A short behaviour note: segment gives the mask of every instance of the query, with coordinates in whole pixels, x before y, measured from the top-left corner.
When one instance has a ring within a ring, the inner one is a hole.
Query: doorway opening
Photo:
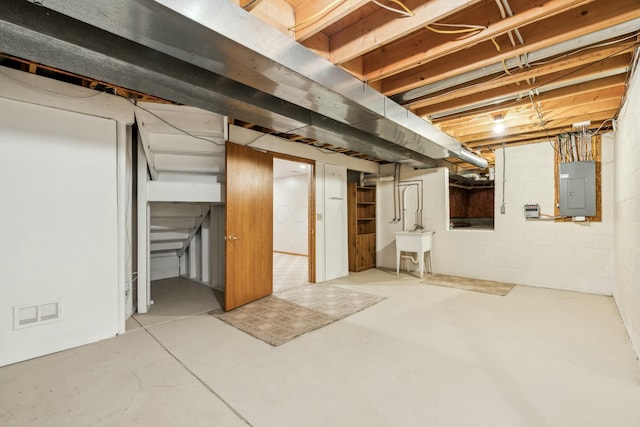
[[[273,153],[273,289],[274,293],[306,285],[315,282],[315,218],[314,161]]]
[[[449,198],[449,229],[460,229],[464,230],[471,229],[481,229],[490,230],[494,229],[494,181],[493,176],[482,176],[475,173],[463,175],[449,174],[449,184],[448,188]]]

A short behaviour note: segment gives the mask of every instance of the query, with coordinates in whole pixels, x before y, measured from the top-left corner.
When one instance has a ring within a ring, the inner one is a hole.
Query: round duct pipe
[[[487,168],[488,164],[487,160],[480,157],[469,151],[465,149],[461,148],[459,153],[454,153],[454,156],[466,162],[478,167],[482,169]]]
[[[363,177],[365,178],[361,182],[365,185],[370,184],[374,184],[378,182],[383,182],[394,181],[394,175],[388,175],[386,176],[373,176]]]

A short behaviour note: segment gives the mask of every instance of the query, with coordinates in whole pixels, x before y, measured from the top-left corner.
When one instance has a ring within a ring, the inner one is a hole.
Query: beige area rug
[[[226,313],[216,309],[211,314],[229,324],[269,344],[276,346],[283,344],[299,336],[327,325],[371,306],[386,298],[380,296],[324,285],[310,285],[269,296],[245,305]]]
[[[515,285],[516,284],[462,277],[439,274],[427,274],[422,283],[433,285],[455,288],[465,290],[485,293],[495,295],[504,296],[508,294]]]

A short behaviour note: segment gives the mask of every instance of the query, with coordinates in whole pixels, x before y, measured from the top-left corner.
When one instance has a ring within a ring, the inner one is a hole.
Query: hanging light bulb
[[[493,129],[494,133],[502,133],[505,129],[503,122],[504,118],[503,114],[499,114],[494,116],[493,121],[494,119],[494,125]]]

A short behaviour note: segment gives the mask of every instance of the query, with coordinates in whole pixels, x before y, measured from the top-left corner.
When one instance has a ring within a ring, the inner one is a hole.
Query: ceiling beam
[[[425,30],[403,40],[404,46],[411,46],[411,51],[404,49],[393,50],[385,49],[379,49],[369,55],[365,64],[365,73],[368,81],[372,81],[387,77],[417,66],[468,48],[483,42],[489,42],[493,39],[510,31],[564,12],[569,8],[576,7],[589,3],[594,0],[550,0],[543,5],[523,12],[490,25],[484,30],[465,38],[453,40],[434,46],[430,43],[434,37],[426,35],[430,30]]]
[[[455,99],[426,106],[415,110],[415,113],[420,116],[427,117],[433,114],[456,110],[466,108],[472,109],[474,105],[477,105],[483,102],[488,102],[493,99],[498,99],[511,97],[514,98],[525,96],[532,90],[538,89],[548,85],[568,85],[573,81],[577,81],[587,79],[597,79],[604,73],[609,72],[619,74],[625,72],[629,65],[630,61],[628,55],[620,55],[597,62],[586,68],[577,67],[573,69],[546,75],[536,79],[535,85],[525,85],[517,86],[514,84],[492,89],[488,91],[473,94]]]
[[[576,94],[568,94],[565,96],[551,99],[543,102],[536,100],[536,104],[541,111],[548,111],[568,105],[575,106],[596,103],[605,100],[616,99],[618,103],[625,91],[624,83],[619,85]],[[485,114],[477,115],[471,118],[457,118],[452,120],[442,121],[438,125],[443,131],[448,132],[456,129],[461,130],[480,125],[493,126],[495,114],[502,113],[506,124],[511,119],[531,112],[532,106],[528,98],[517,107]]]
[[[499,147],[504,143],[510,146],[515,145],[522,145],[534,142],[547,142],[547,133],[543,129],[538,131],[534,131],[516,134],[512,134],[501,136],[492,135],[492,137],[482,140],[470,141],[464,144],[473,150],[481,150],[482,153],[487,149],[491,149]],[[572,125],[567,126],[554,128],[553,133],[549,134],[552,137],[558,134],[575,131]],[[590,127],[593,130],[597,129],[602,125],[603,121],[592,121]],[[483,157],[487,158],[484,154]]]
[[[538,108],[547,127],[546,123],[550,123],[601,112],[615,110],[619,107],[619,98],[610,98],[587,104],[575,105],[567,104],[566,107],[549,110]],[[539,125],[540,121],[536,110],[532,107],[522,112],[518,115],[504,121],[503,124],[507,133],[515,133],[517,129],[521,129],[533,123]],[[449,128],[448,133],[457,138],[476,138],[476,136],[484,133],[488,129],[493,127],[492,121],[489,120],[477,123],[473,126]],[[574,122],[583,121],[581,120],[575,120]]]
[[[249,12],[250,11],[260,4],[263,0],[238,0],[238,5],[243,9]]]
[[[471,49],[458,52],[443,58],[433,58],[428,50],[424,50],[421,65],[412,69],[392,66],[395,75],[386,76],[382,82],[382,92],[388,96],[409,90],[478,69],[496,64],[527,53],[533,52],[592,33],[612,27],[640,17],[640,9],[637,5],[637,0],[618,0],[615,9],[605,2],[593,3],[577,10],[573,10],[520,29],[527,43],[514,47],[501,43],[501,52],[497,53],[495,47],[490,43],[477,44]],[[377,60],[378,64],[372,63],[372,56],[368,55],[365,65],[365,77],[369,81],[376,80],[371,72],[375,72],[378,66],[384,66],[384,57]],[[410,45],[410,40],[406,39],[406,44]],[[577,49],[583,46],[576,46]]]
[[[574,123],[584,121],[592,121],[590,122],[602,121],[613,118],[618,109],[616,109],[571,117],[567,117],[556,120],[551,120],[545,124],[545,126],[550,136],[552,136],[562,132],[562,129],[569,127]],[[509,129],[509,135],[516,135],[521,133],[544,132],[544,128],[537,123],[531,121],[531,123]],[[461,143],[471,145],[474,141],[489,140],[496,137],[495,133],[489,131],[460,138]]]
[[[556,89],[541,93],[533,97],[536,103],[558,100],[564,102],[565,99],[579,94],[606,90],[613,87],[624,87],[626,78],[627,77],[623,74],[607,77]],[[492,115],[497,113],[504,114],[507,109],[516,109],[525,107],[530,104],[531,100],[527,98],[519,101],[515,100],[472,110],[462,112],[449,116],[443,117],[432,121],[435,123],[441,123],[453,119],[467,120],[471,117],[483,114],[486,115]]]
[[[298,42],[302,42],[319,33],[328,27],[370,2],[372,0],[308,0],[303,2],[295,8],[295,24],[294,28],[295,34],[295,38]]]
[[[503,86],[527,81],[551,74],[587,65],[615,56],[631,52],[636,46],[636,42],[627,42],[622,44],[590,50],[576,56],[557,60],[550,63],[514,71],[509,74],[504,73],[502,77],[489,76],[479,80],[467,83],[428,95],[425,99],[419,99],[407,105],[414,110],[426,106],[482,92]]]
[[[330,37],[330,61],[336,64],[342,64],[356,57],[361,56],[378,48],[408,35],[424,26],[441,20],[450,15],[479,2],[481,0],[434,0],[426,2],[425,1],[406,1],[406,6],[416,15],[410,18],[389,19],[389,11],[382,8],[378,11],[360,20],[356,23],[335,34]]]

